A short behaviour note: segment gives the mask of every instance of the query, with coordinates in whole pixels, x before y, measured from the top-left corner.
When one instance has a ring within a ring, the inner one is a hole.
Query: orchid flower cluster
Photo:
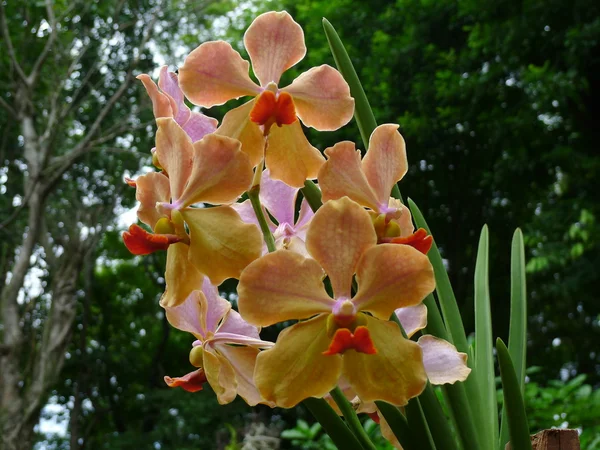
[[[290,408],[313,396],[333,403],[329,393],[339,388],[360,412],[376,414],[378,400],[400,407],[422,393],[428,383],[442,384],[465,380],[469,373],[465,355],[448,342],[427,334],[414,341],[410,337],[427,326],[427,309],[421,301],[436,288],[433,269],[426,255],[433,240],[423,229],[415,230],[409,209],[390,193],[408,171],[405,144],[396,124],[379,125],[372,134],[364,158],[352,142],[341,142],[322,152],[308,142],[301,124],[323,132],[339,129],[352,119],[355,105],[348,84],[337,70],[325,64],[304,72],[287,87],[279,87],[281,74],[302,60],[306,52],[302,28],[285,12],[269,12],[256,18],[243,37],[258,84],[249,75],[250,65],[226,41],[205,42],[190,53],[176,75],[162,67],[157,86],[148,74],[139,76],[151,99],[157,126],[153,163],[158,170],[126,181],[136,188],[139,220],[149,228],[133,224],[123,236],[126,247],[137,256],[166,250],[166,288],[160,302],[171,325],[193,335],[190,354],[190,373],[179,377],[165,377],[166,384],[195,393],[208,382],[222,405],[239,395],[250,405],[262,404]],[[221,123],[186,106],[186,100],[199,107],[208,108],[243,96],[251,99],[226,113]],[[238,280],[238,312],[219,294],[218,286],[230,277]],[[323,204],[317,208],[299,195],[307,180],[316,180]],[[260,338],[260,328],[282,323],[287,326],[273,343]]]

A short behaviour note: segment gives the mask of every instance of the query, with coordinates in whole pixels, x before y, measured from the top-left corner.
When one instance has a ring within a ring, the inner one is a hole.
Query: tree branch
[[[31,88],[35,83],[42,67],[49,54],[50,51],[57,37],[57,24],[53,9],[52,0],[45,0],[49,26],[50,26],[50,35],[41,53],[35,62],[31,71],[28,77],[28,84]]]
[[[11,62],[15,69],[15,70],[23,83],[28,86],[28,79],[23,70],[17,59],[12,42],[6,20],[6,16],[4,6],[2,1],[0,1],[0,30],[6,45]]]
[[[1,106],[8,111],[10,115],[16,116],[17,113],[16,112],[1,96],[0,99],[0,106]]]

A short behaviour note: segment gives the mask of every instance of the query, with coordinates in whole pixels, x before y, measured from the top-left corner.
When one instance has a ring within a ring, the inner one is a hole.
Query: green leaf
[[[424,414],[419,398],[418,397],[410,400],[406,407],[406,412],[409,428],[414,436],[414,440],[420,443],[419,450],[436,450],[436,446],[433,439],[429,426]],[[445,449],[449,447],[444,447]]]
[[[314,398],[308,398],[302,402],[323,427],[326,432],[338,448],[352,450],[363,450],[363,448],[357,439],[334,410],[329,406],[325,400]]]
[[[508,350],[502,340],[499,337],[496,341],[496,346],[503,388],[504,401],[508,422],[511,446],[512,450],[532,450],[529,430],[521,388],[515,369]]]
[[[398,440],[402,446],[404,450],[420,450],[420,442],[416,439],[409,426],[406,418],[397,407],[388,403],[381,401],[374,401],[377,407],[383,416]]]
[[[480,237],[475,270],[475,354],[474,369],[472,374],[475,378],[479,391],[479,395],[474,403],[476,416],[479,420],[481,443],[484,448],[494,449],[498,442],[498,414],[493,353],[492,328],[488,273],[489,250],[488,227],[484,225]]]
[[[322,206],[322,195],[320,190],[312,180],[306,180],[304,186],[301,190],[304,197],[307,201],[314,213]]]
[[[448,420],[444,413],[432,386],[429,382],[424,391],[418,398],[436,448],[443,450],[458,450],[458,445]],[[410,422],[410,411],[409,414],[409,424]]]
[[[508,349],[513,362],[521,394],[524,394],[524,384],[526,364],[527,326],[527,309],[526,286],[525,259],[523,239],[523,235],[520,229],[517,229],[513,236],[511,252],[511,300],[509,342]],[[509,434],[507,421],[506,410],[503,410],[500,433],[500,449],[504,448],[509,439]]]

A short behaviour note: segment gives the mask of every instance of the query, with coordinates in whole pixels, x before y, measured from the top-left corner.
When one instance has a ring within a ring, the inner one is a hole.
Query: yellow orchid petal
[[[236,211],[227,206],[220,206],[211,208],[203,208],[185,209],[180,212],[189,228],[191,245],[190,260],[199,271],[209,277],[212,284],[218,285],[228,278],[239,278],[242,271],[248,264],[260,256],[262,248],[262,236],[258,228],[254,225],[244,223]]]
[[[306,247],[308,251],[324,269],[330,279],[335,298],[350,297],[352,278],[357,268],[357,264],[363,253],[376,244],[377,238],[370,216],[360,205],[346,197],[336,200],[328,201],[317,211],[313,218],[307,234]]]
[[[329,65],[322,65],[312,68],[295,79],[292,84],[281,90],[292,95],[297,114],[305,125],[321,131],[331,131],[336,130],[349,122],[354,112],[354,100],[350,95],[350,88],[340,73]]]
[[[383,320],[387,320],[395,309],[415,305],[421,302],[435,287],[435,281],[432,267],[427,257],[416,249],[407,245],[381,244],[366,251],[357,265],[356,278],[358,285],[358,291],[352,301],[358,310],[370,312],[376,317]]]
[[[326,293],[322,281],[324,274],[318,263],[297,253],[287,250],[279,250],[266,255],[250,264],[242,273],[238,287],[238,302],[239,310],[244,319],[250,323],[261,326],[266,326],[292,319],[304,319],[320,313],[330,312],[334,302]]]
[[[218,401],[221,405],[230,403],[234,400],[237,394],[237,390],[238,386],[235,372],[233,368],[226,358],[219,354],[207,344],[204,348],[203,357],[204,371],[208,381],[216,395]]]
[[[249,77],[249,65],[231,45],[223,41],[212,41],[201,44],[186,57],[184,64],[179,70],[179,84],[186,97],[193,103],[199,106],[208,107],[222,104],[232,99],[250,95],[254,96],[260,93],[260,88]]]
[[[318,174],[318,179],[322,194],[322,198],[324,202],[341,198],[347,196],[361,205],[370,208],[374,210],[378,210],[378,201],[375,193],[371,188],[362,170],[360,152],[355,149],[354,143],[348,141],[344,141],[336,144],[332,147],[325,150],[327,160],[321,168]]]
[[[316,178],[320,168],[325,161],[323,155],[309,143],[298,120],[290,125],[276,126],[271,127],[268,139],[268,146],[266,152],[266,166],[270,171],[271,178],[282,181],[293,187],[303,187],[306,179]]]
[[[137,213],[139,219],[153,229],[159,219],[166,216],[157,211],[156,206],[156,202],[169,202],[170,198],[170,193],[169,180],[164,174],[157,172],[150,172],[135,179],[136,191],[136,198],[140,203]]]
[[[404,140],[397,130],[399,126],[396,124],[385,124],[379,126],[375,129],[370,137],[368,150],[362,162],[362,166],[366,177],[370,185],[375,192],[379,203],[383,205],[387,205],[391,190],[395,183],[399,181],[406,174],[408,167]]]
[[[264,88],[270,82],[278,83],[282,73],[300,61],[306,55],[306,47],[304,41],[304,34],[302,29],[287,12],[272,12],[263,13],[255,19],[247,30],[244,36],[244,44],[252,62],[253,71]]]
[[[204,277],[190,262],[188,256],[190,247],[186,244],[182,243],[174,243],[169,246],[167,252],[167,258],[165,275],[166,289],[160,301],[161,306],[166,307],[174,307],[183,303],[194,290],[201,289]]]
[[[283,408],[290,408],[309,397],[322,397],[336,386],[342,366],[342,357],[338,355],[326,356],[322,354],[328,347],[330,339],[327,335],[326,327],[327,315],[323,314],[310,320],[298,323],[284,330],[280,333],[275,346],[270,349],[263,351],[258,355],[254,378],[257,387],[263,398]]]
[[[249,116],[254,104],[254,99],[244,104],[227,112],[224,117],[220,127],[214,133],[239,140],[242,145],[241,150],[248,155],[251,165],[254,167],[260,163],[264,156],[265,138],[259,126],[250,120]]]
[[[407,404],[408,400],[420,394],[426,386],[427,377],[422,360],[422,351],[418,344],[404,338],[398,325],[393,322],[379,320],[373,317],[365,316],[370,334],[377,350],[376,354],[371,355],[349,350],[343,355],[343,372],[361,400],[368,401],[382,400],[395,405],[401,406]]]
[[[159,118],[156,120],[158,127],[156,138],[156,155],[161,166],[169,176],[171,197],[175,200],[180,198],[192,169],[193,148],[191,139],[179,125],[171,118]]]
[[[173,113],[172,100],[165,94],[159,91],[158,87],[148,74],[142,74],[135,77],[142,82],[151,100],[153,107],[153,113],[155,118],[164,117],[173,117]]]
[[[209,134],[192,145],[194,153],[190,177],[184,191],[178,201],[181,207],[196,203],[203,202],[214,204],[232,203],[251,186],[253,171],[247,155],[240,150],[241,144],[238,140],[213,134]]]

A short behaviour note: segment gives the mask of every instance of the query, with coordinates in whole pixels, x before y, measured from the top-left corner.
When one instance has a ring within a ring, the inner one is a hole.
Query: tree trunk
[[[577,430],[563,429],[551,429],[549,430],[544,430],[532,436],[531,439],[533,450],[580,450],[579,436]],[[509,442],[506,446],[505,450],[511,450],[511,445]]]

